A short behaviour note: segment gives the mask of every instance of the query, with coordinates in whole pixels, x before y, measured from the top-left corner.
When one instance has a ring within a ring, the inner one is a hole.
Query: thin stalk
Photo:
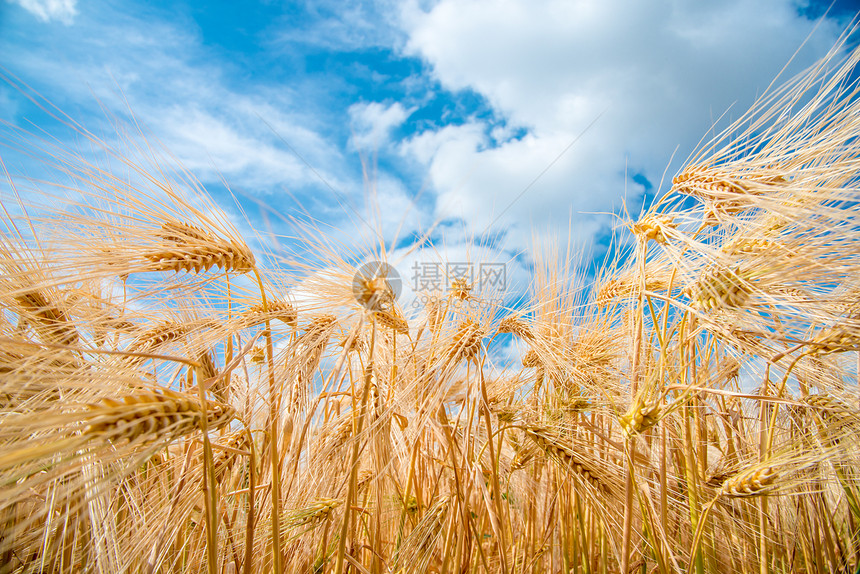
[[[207,567],[210,574],[217,574],[217,532],[215,523],[217,487],[215,480],[212,449],[208,434],[208,416],[207,403],[202,382],[198,375],[197,388],[203,414],[201,421],[201,429],[203,438],[204,454],[204,474],[203,487],[207,544]]]
[[[246,527],[245,554],[243,565],[243,570],[244,574],[251,574],[252,570],[253,545],[255,521],[255,495],[256,459],[254,442],[250,430],[246,427],[245,432],[249,442],[249,478],[248,501],[248,513]]]
[[[373,358],[377,325],[375,317],[372,317],[372,331],[368,362],[365,368],[364,385],[359,410],[355,424],[354,440],[350,464],[350,476],[345,507],[345,511],[338,544],[338,552],[335,567],[335,574],[343,574],[346,539],[348,533],[353,501],[355,494],[357,479],[359,448],[361,440],[361,436],[368,397],[370,393],[370,386],[373,369]]]
[[[693,430],[691,423],[694,415],[690,412],[691,406],[684,406],[684,427],[683,431],[684,437],[684,458],[687,483],[691,528],[695,531],[699,524],[699,503],[698,488],[699,480],[696,461],[696,454],[693,443]],[[695,564],[695,570],[697,574],[704,574],[704,562],[701,550],[695,547],[689,559]],[[693,362],[695,355],[695,342],[691,338],[683,348],[682,355],[686,362]],[[682,385],[689,385],[690,371],[689,367],[683,369],[682,374],[683,378]],[[679,334],[684,341],[684,329],[680,329]]]
[[[254,272],[259,287],[265,317],[265,326],[266,348],[268,367],[268,377],[270,398],[269,429],[269,441],[272,477],[271,482],[271,498],[272,512],[271,535],[273,558],[273,574],[282,574],[282,562],[280,532],[280,479],[280,458],[278,454],[278,445],[280,401],[280,394],[277,389],[277,384],[275,379],[273,349],[267,299],[261,276],[255,267]]]
[[[767,496],[765,495],[760,498],[759,504],[758,521],[759,545],[758,551],[759,557],[759,568],[760,574],[768,574],[768,569],[767,555],[768,543],[767,538],[768,534],[767,513],[768,509]],[[763,462],[768,457],[768,453],[770,441],[768,429],[769,425],[767,403],[759,402],[759,432],[760,462]],[[765,379],[762,386],[761,394],[766,395],[769,393],[770,383],[770,364],[768,364],[765,370]]]
[[[628,436],[625,440],[624,449],[629,462],[625,479],[625,506],[623,522],[621,572],[626,574],[629,568],[630,561],[633,512],[634,467],[632,461],[635,457],[635,440]],[[645,267],[646,243],[640,242],[637,255],[639,266],[639,285],[637,306],[634,310],[635,321],[631,373],[631,396],[636,397],[638,383],[639,357],[641,348],[644,317]]]
[[[482,366],[478,365],[481,396],[483,403],[483,407],[481,410],[483,413],[488,436],[487,443],[489,450],[492,466],[491,470],[493,479],[493,483],[494,503],[499,519],[503,518],[503,513],[501,503],[501,495],[499,486],[498,463],[493,443],[493,433],[489,409],[489,404],[483,372]],[[508,570],[507,561],[507,548],[505,543],[504,528],[499,524],[498,531],[499,540],[498,545],[503,574],[507,574]]]

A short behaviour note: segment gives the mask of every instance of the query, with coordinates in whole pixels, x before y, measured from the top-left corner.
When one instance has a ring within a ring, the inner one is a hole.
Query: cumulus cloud
[[[659,1],[642,3],[619,0],[441,0],[426,10],[409,1],[402,11],[402,24],[408,36],[406,51],[427,61],[436,79],[450,91],[471,90],[483,96],[509,124],[524,128],[528,135],[494,145],[488,136],[491,126],[482,120],[419,134],[403,146],[403,151],[425,164],[438,195],[437,216],[462,218],[480,230],[504,212],[501,223],[529,227],[539,222],[567,219],[569,212],[596,212],[619,209],[625,191],[633,208],[651,183],[655,188],[676,146],[680,150],[669,176],[721,114],[737,118],[765,88],[812,32],[815,23],[798,13],[793,0],[690,2]],[[788,74],[812,63],[830,47],[838,31],[834,22],[825,21],[794,59]]]
[[[387,105],[379,102],[364,102],[351,105],[348,111],[352,121],[353,131],[352,141],[357,148],[366,151],[373,151],[388,143],[390,132],[402,124],[410,114],[401,103],[395,102]]]
[[[160,110],[158,115],[150,120],[158,125],[158,132],[168,141],[171,152],[182,158],[183,165],[203,178],[211,181],[223,174],[233,181],[240,182],[244,191],[254,193],[287,183],[295,186],[320,184],[319,177],[335,183],[341,183],[336,175],[323,172],[315,174],[294,154],[284,147],[253,112],[265,109],[266,105],[248,100],[244,106],[230,106],[219,114],[217,108],[202,109],[196,102]],[[309,151],[324,144],[312,133],[293,125],[287,134],[295,141],[306,142],[305,149]]]
[[[38,89],[46,85],[53,93],[86,109],[99,105],[126,125],[140,124],[147,137],[156,138],[170,154],[205,182],[219,182],[222,176],[242,193],[267,195],[285,186],[294,191],[328,185],[340,190],[361,189],[342,168],[342,153],[336,144],[320,134],[310,111],[295,103],[295,92],[284,86],[259,84],[249,88],[228,78],[229,65],[210,57],[193,27],[155,18],[146,21],[130,12],[116,11],[105,6],[80,16],[74,30],[62,30],[23,51],[11,40],[0,39],[0,51],[18,54],[13,68],[38,76],[28,81]],[[74,117],[93,132],[109,134],[115,117],[106,118],[97,111],[88,117]]]
[[[44,22],[49,22],[55,20],[59,21],[67,25],[71,24],[74,18],[77,14],[77,0],[6,0],[11,3],[18,4]]]

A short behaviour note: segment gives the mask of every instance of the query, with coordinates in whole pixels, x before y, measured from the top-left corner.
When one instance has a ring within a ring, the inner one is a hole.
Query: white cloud
[[[336,51],[346,51],[378,47],[386,48],[401,41],[402,34],[396,24],[397,5],[398,0],[377,0],[370,2],[346,3],[339,0],[314,0],[305,2],[303,7],[311,16],[310,23],[302,26],[284,26],[278,33],[273,42],[275,48],[297,44],[311,45],[321,49]]]
[[[402,12],[403,27],[409,35],[406,52],[425,59],[442,85],[451,90],[470,89],[482,95],[509,124],[526,128],[529,135],[493,147],[485,134],[492,126],[478,120],[457,128],[447,127],[417,136],[403,146],[403,151],[426,165],[439,196],[437,216],[459,216],[480,230],[511,205],[500,222],[528,227],[546,221],[566,220],[570,209],[577,213],[618,209],[626,187],[634,209],[643,190],[624,176],[642,172],[656,187],[675,147],[680,147],[674,170],[719,116],[737,102],[729,115],[737,118],[765,88],[811,32],[815,24],[799,15],[792,0],[693,2],[656,1],[644,3],[619,0],[441,0],[425,11],[408,1]],[[836,23],[825,21],[790,68],[795,71],[821,57],[836,38]],[[581,134],[580,138],[520,199],[516,198]]]
[[[400,126],[407,118],[411,112],[406,110],[398,101],[388,105],[378,102],[363,102],[351,105],[348,112],[352,120],[353,135],[352,140],[355,146],[361,151],[375,151],[389,142],[390,131]]]
[[[378,230],[378,235],[389,241],[400,241],[417,230],[428,225],[425,214],[422,210],[419,197],[412,196],[401,180],[385,172],[378,172],[372,176],[372,181],[365,184],[372,190],[368,195],[365,219]]]
[[[73,31],[62,31],[23,50],[10,40],[6,46],[0,38],[0,51],[18,54],[14,68],[27,71],[31,85],[48,89],[61,108],[66,100],[78,108],[75,119],[97,134],[110,134],[114,123],[127,126],[139,124],[147,137],[158,139],[167,151],[205,182],[219,181],[222,176],[241,193],[266,194],[283,188],[326,188],[320,177],[336,189],[349,191],[351,175],[343,168],[342,153],[337,144],[318,132],[318,122],[287,86],[260,83],[250,86],[234,83],[229,76],[229,63],[211,57],[192,26],[182,22],[166,22],[155,18],[145,21],[129,12],[113,11],[104,6],[80,19]],[[94,110],[96,102],[112,116],[109,123]],[[81,118],[81,108],[93,114]]]
[[[255,107],[253,101],[245,101],[250,110],[242,110],[240,106],[230,106],[227,116],[216,116],[214,109],[202,109],[192,102],[161,110],[157,118],[151,118],[150,122],[156,122],[160,134],[170,142],[168,146],[171,152],[182,158],[183,165],[205,180],[217,180],[219,174],[226,174],[230,181],[241,182],[243,190],[252,192],[288,182],[294,185],[318,184],[316,177],[295,155],[274,140],[273,134],[264,132],[268,129],[252,113]],[[313,140],[315,134],[304,132],[305,140]],[[294,137],[297,129],[294,125],[290,133]],[[254,130],[254,121],[258,122]]]
[[[40,20],[44,22],[49,22],[53,20],[59,21],[67,25],[71,24],[77,13],[76,5],[78,0],[6,0],[19,5],[34,15]]]

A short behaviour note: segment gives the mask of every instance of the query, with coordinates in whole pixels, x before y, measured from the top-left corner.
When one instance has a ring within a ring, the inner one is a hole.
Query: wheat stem
[[[253,566],[253,544],[256,519],[255,509],[256,465],[256,449],[250,429],[245,426],[244,431],[249,446],[248,473],[248,511],[246,519],[245,554],[244,553],[243,568],[244,574],[251,574]]]
[[[280,459],[278,451],[278,444],[280,425],[280,394],[275,377],[274,364],[274,355],[266,292],[259,272],[254,266],[253,270],[261,296],[261,300],[265,317],[266,354],[268,363],[269,403],[269,453],[272,476],[271,481],[272,514],[271,537],[274,574],[282,574],[282,561],[280,531],[280,506],[281,502],[280,489]]]
[[[372,323],[371,339],[368,362],[365,368],[363,389],[361,397],[361,402],[356,414],[356,406],[353,399],[354,441],[350,461],[350,473],[343,522],[341,526],[335,570],[335,574],[342,574],[344,562],[346,540],[349,528],[352,506],[356,488],[358,468],[358,459],[366,407],[370,391],[373,368],[373,357],[376,344],[376,318],[371,313]]]

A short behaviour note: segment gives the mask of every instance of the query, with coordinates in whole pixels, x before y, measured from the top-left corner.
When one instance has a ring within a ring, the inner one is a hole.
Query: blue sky
[[[289,235],[292,229],[271,214],[310,214],[336,241],[352,242],[362,219],[375,221],[389,245],[403,255],[411,240],[438,223],[431,237],[450,260],[507,261],[526,272],[533,238],[568,233],[587,255],[599,257],[617,220],[604,214],[621,210],[623,198],[633,211],[657,192],[664,170],[669,180],[717,119],[723,125],[743,112],[795,55],[784,76],[790,77],[823,56],[858,8],[852,2],[837,2],[820,22],[827,4],[794,0],[633,1],[613,0],[383,0],[359,2],[91,2],[72,0],[0,0],[0,65],[96,134],[112,134],[111,114],[128,121],[130,108],[149,136],[159,141],[222,202],[231,200],[222,178],[243,202],[251,225]],[[16,126],[36,122],[69,146],[81,145],[78,137],[47,119],[15,88],[0,83],[0,118]],[[39,165],[4,146],[0,151],[11,172],[38,176]],[[404,274],[423,255],[419,251],[397,263]],[[366,205],[368,184],[374,188],[378,209]],[[476,247],[474,236],[495,240]]]

